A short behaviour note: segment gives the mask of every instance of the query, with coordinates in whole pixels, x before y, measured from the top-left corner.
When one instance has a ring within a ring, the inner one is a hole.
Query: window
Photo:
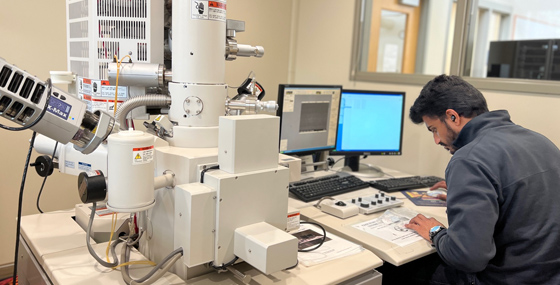
[[[560,94],[560,1],[535,0],[531,1],[520,0],[357,0],[357,23],[354,38],[354,57],[352,76],[355,80],[423,84],[435,76],[443,73],[448,74],[460,75],[479,88],[537,93]]]

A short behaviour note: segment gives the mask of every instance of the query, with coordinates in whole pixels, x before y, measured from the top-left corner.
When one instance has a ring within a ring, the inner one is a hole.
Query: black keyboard
[[[410,177],[406,177],[394,178],[379,180],[369,181],[370,186],[383,191],[390,192],[402,190],[416,189],[420,188],[431,187],[436,183],[445,179],[439,177],[433,176],[412,176]]]
[[[348,173],[340,172],[336,174],[293,182],[289,186],[289,191],[299,199],[305,202],[308,202],[319,199],[326,196],[331,196],[345,193],[360,189],[368,188],[370,183],[362,181],[362,180]]]

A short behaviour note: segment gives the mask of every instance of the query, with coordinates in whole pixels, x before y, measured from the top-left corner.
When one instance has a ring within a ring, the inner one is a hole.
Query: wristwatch
[[[433,245],[434,240],[433,242],[433,240],[436,235],[444,229],[445,229],[445,227],[438,225],[433,227],[432,227],[429,232],[430,241],[431,241]]]

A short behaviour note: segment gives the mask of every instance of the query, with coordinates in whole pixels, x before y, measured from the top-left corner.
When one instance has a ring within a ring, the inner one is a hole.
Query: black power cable
[[[27,172],[32,151],[36,135],[36,132],[33,132],[30,142],[30,146],[27,155],[21,183],[19,196],[18,207],[17,219],[16,238],[15,250],[14,265],[13,278],[12,282],[15,284],[17,277],[18,256],[19,252],[19,241],[21,226],[21,215],[22,209],[23,195],[25,184]]]
[[[46,175],[43,180],[40,190],[38,194],[36,204],[37,208],[40,213],[43,213],[42,209],[40,207],[40,200],[43,189],[46,182],[47,178],[49,175]],[[56,142],[54,148],[51,158],[52,161],[54,161],[54,159],[56,152],[58,144],[58,142]]]
[[[321,247],[326,240],[326,231],[324,228],[324,227],[317,223],[311,222],[300,222],[300,224],[311,224],[317,226],[322,229],[323,233],[323,236],[320,243],[315,247],[310,249],[303,249],[297,251],[299,252],[308,252],[313,251]]]

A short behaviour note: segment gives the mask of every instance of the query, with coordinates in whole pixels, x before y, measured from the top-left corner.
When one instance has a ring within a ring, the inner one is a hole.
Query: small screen
[[[338,126],[336,149],[330,154],[361,154],[384,155],[401,155],[402,149],[402,137],[404,106],[405,92],[399,92],[369,91],[353,90],[343,90],[341,98]]]
[[[293,85],[281,84],[279,87],[278,101],[279,107],[277,114],[281,118],[279,152],[286,154],[307,154],[322,150],[330,150],[335,149],[337,124],[338,120],[340,99],[342,87],[338,86],[316,85]]]

